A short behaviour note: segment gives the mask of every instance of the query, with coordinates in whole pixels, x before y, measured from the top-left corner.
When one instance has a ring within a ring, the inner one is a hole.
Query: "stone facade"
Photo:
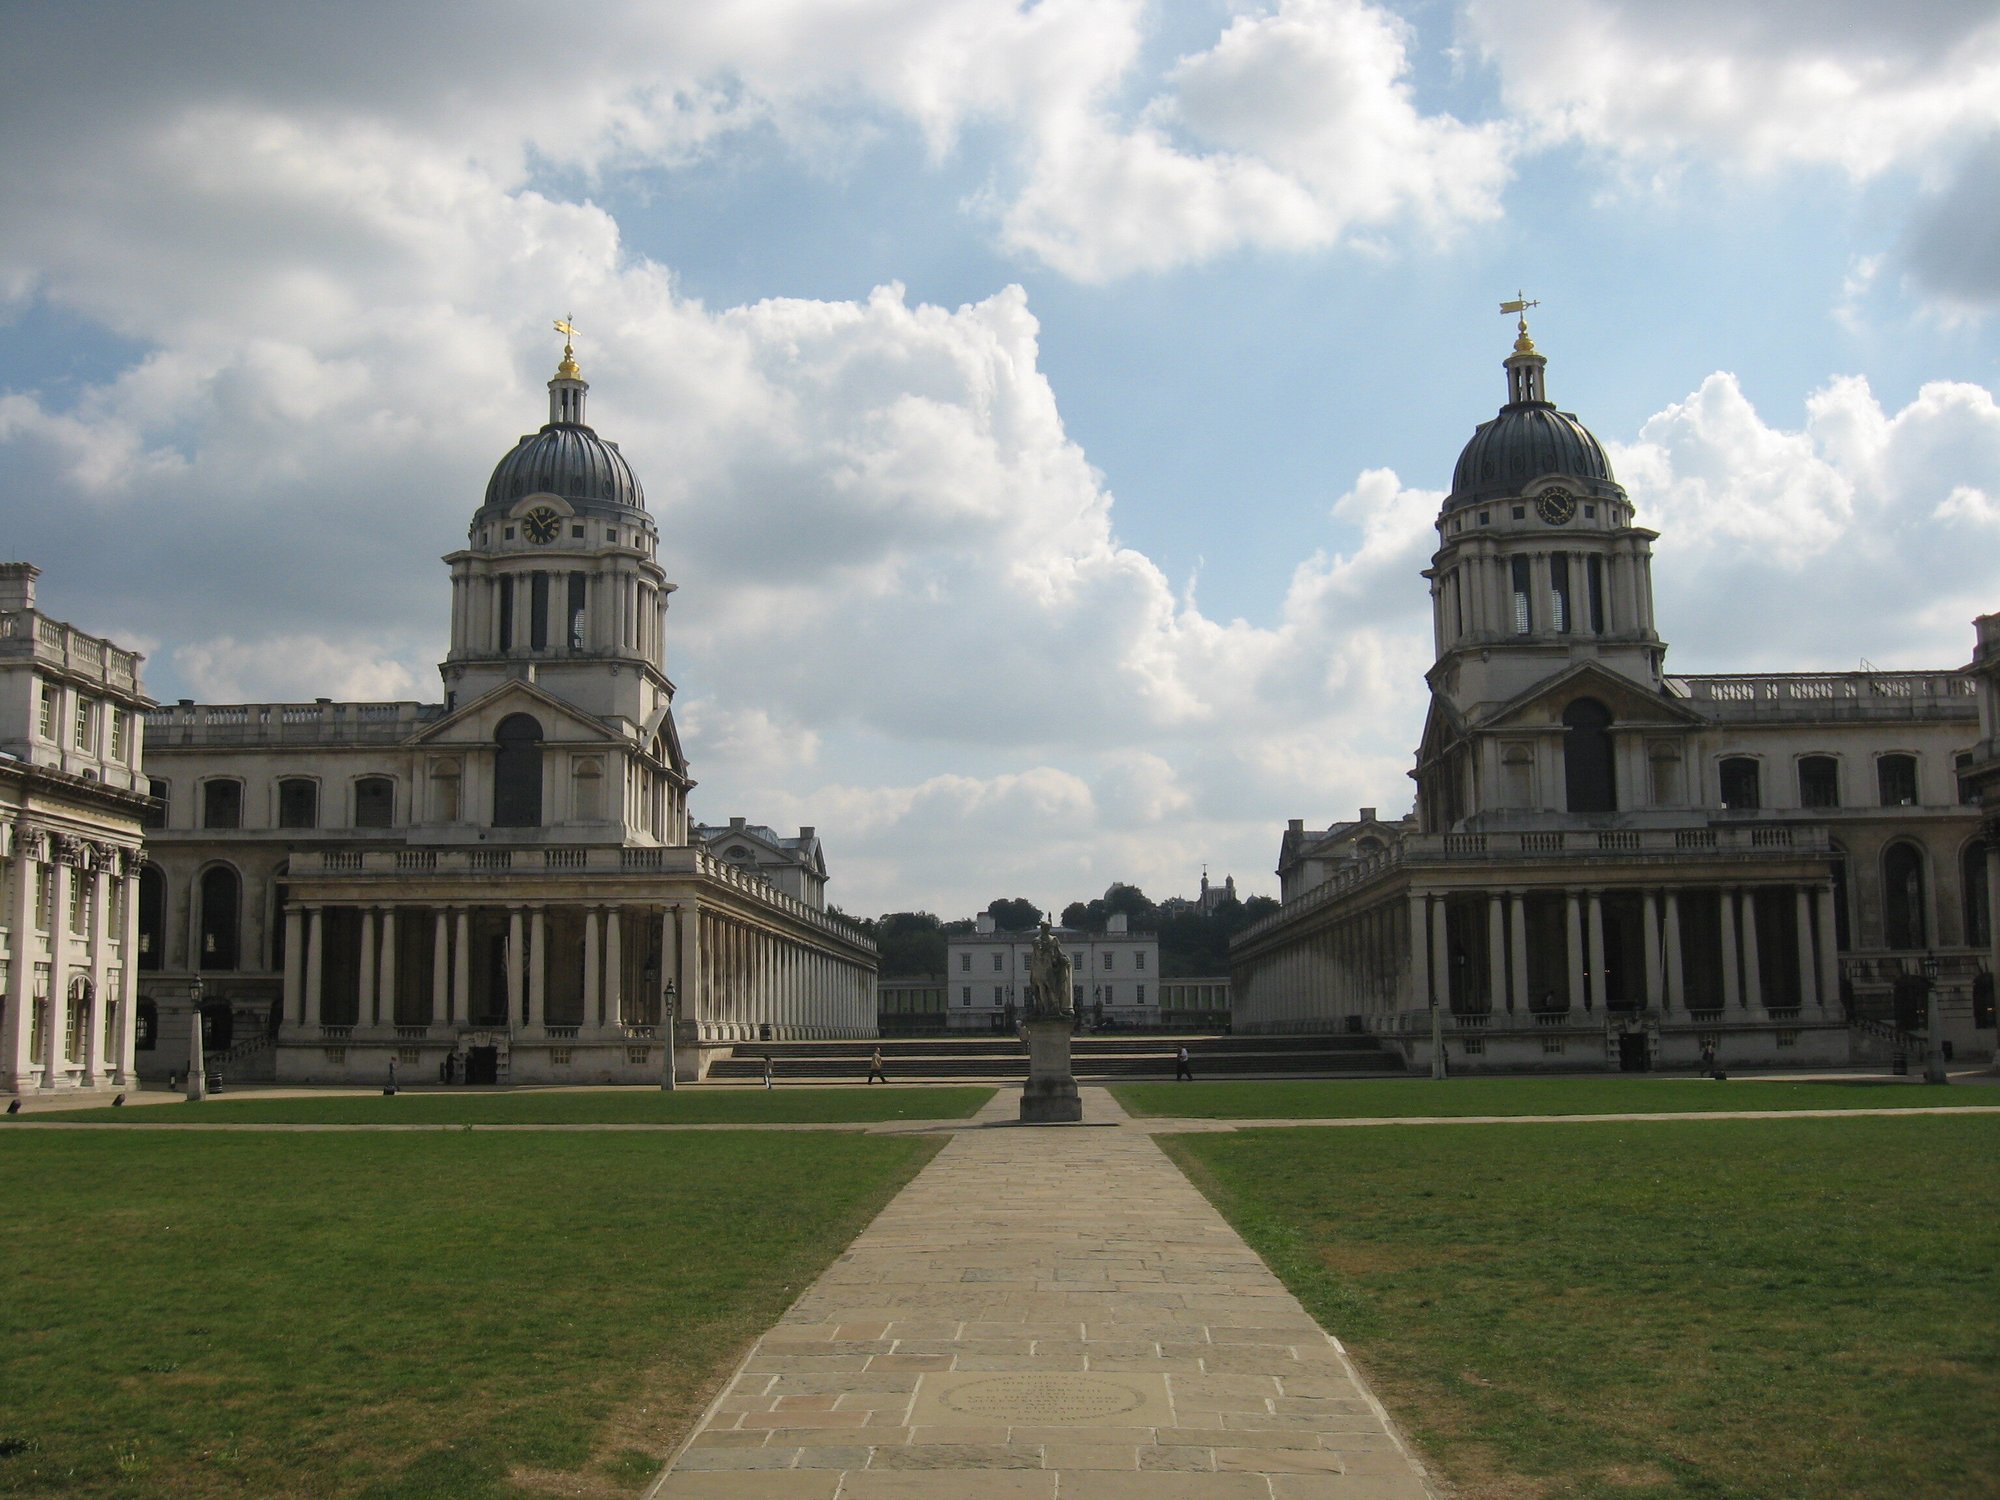
[[[1104,932],[1092,933],[1061,927],[1051,929],[1071,957],[1075,1008],[1086,1023],[1133,1027],[1156,1026],[1161,1000],[1158,939],[1155,934],[1130,931],[1124,915],[1111,916]],[[1035,931],[998,931],[990,913],[980,913],[974,932],[947,935],[947,1024],[952,1030],[1011,1031],[1024,1012]]]
[[[1437,645],[1412,818],[1385,822],[1373,811],[1317,832],[1295,819],[1280,846],[1281,907],[1232,943],[1236,1027],[1251,1030],[1374,1029],[1426,1068],[1434,1004],[1453,1068],[1690,1066],[1711,1041],[1728,1065],[1837,1064],[1903,1045],[1923,1023],[1923,959],[1937,956],[1943,1029],[1961,1058],[1992,1055],[1994,843],[1981,833],[1975,771],[1994,762],[1990,664],[1982,748],[1979,676],[1965,671],[1680,676],[1668,673],[1651,601],[1651,543],[1593,436],[1545,399],[1545,363],[1524,330],[1507,365],[1511,401],[1467,445],[1441,515],[1429,580]]]
[[[409,1078],[560,1082],[660,1081],[669,1022],[678,1021],[680,1072],[695,1076],[713,1050],[756,1037],[872,1036],[875,950],[863,933],[824,911],[825,860],[810,829],[767,862],[720,859],[689,822],[690,774],[675,727],[664,653],[670,584],[658,562],[659,536],[636,478],[615,447],[583,423],[587,388],[568,350],[550,389],[550,422],[501,459],[460,549],[450,553],[450,648],[441,668],[444,702],[173,705],[151,715],[147,769],[161,809],[148,838],[156,865],[143,890],[144,989],[173,999],[197,976],[226,1024],[220,1068],[293,1080],[380,1081],[395,1059]],[[188,1052],[185,1038],[163,1037],[149,1071],[165,1073]]]
[[[0,890],[0,1092],[109,1091],[132,1083],[140,1028],[137,975],[139,885],[143,864],[141,820],[147,804],[140,772],[146,708],[138,655],[47,616],[35,607],[36,568],[26,563],[0,564],[0,858],[5,860]]]

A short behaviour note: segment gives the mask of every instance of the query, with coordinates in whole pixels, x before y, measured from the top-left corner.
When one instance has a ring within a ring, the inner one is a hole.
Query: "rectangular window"
[[[1002,1005],[1004,998],[1003,986],[996,985],[993,988],[993,1003],[997,1006]]]
[[[76,937],[88,937],[90,933],[90,882],[82,871],[72,870],[69,882],[69,933]]]
[[[1460,575],[1456,569],[1446,576],[1450,602],[1453,638],[1462,638],[1465,632],[1461,592]]]
[[[170,787],[167,781],[157,778],[149,778],[148,785],[149,795],[158,803],[157,807],[149,807],[142,815],[142,827],[149,829],[162,829],[168,826]]]
[[[1144,971],[1146,966],[1146,953],[1142,950],[1137,950],[1134,954],[1134,968],[1140,971]]]
[[[1551,554],[1549,561],[1551,584],[1551,619],[1557,633],[1570,633],[1572,628],[1570,589],[1569,559],[1566,554]]]
[[[40,690],[40,699],[38,723],[38,734],[45,740],[53,740],[56,708],[56,691],[51,685],[43,684]]]
[[[1530,605],[1530,561],[1524,557],[1516,557],[1511,560],[1511,573],[1514,621],[1514,634],[1528,634],[1533,626]]]
[[[582,573],[571,573],[568,578],[567,612],[570,623],[570,648],[580,652],[586,645],[586,580]]]
[[[1004,958],[1002,954],[997,952],[992,955],[992,968],[997,972],[1002,970],[1004,966]]]
[[[1145,984],[1141,983],[1135,986],[1135,1002],[1142,1004],[1146,1002],[1146,988]]]
[[[210,829],[235,829],[241,827],[241,783],[233,780],[213,780],[203,784],[203,827]]]
[[[1603,561],[1600,557],[1592,556],[1587,561],[1587,585],[1591,632],[1600,635],[1605,634],[1605,606]]]
[[[1832,756],[1808,756],[1798,762],[1800,805],[1808,809],[1825,809],[1839,807],[1838,761]]]
[[[73,739],[75,749],[87,750],[92,747],[92,704],[87,700],[79,696],[76,702]]]
[[[1103,955],[1103,968],[1108,971],[1114,969],[1115,965],[1115,952],[1106,950]]]
[[[973,1003],[972,989],[969,985],[962,987],[962,1005],[969,1006]]]
[[[539,650],[544,649],[548,646],[549,598],[549,574],[538,572],[531,576],[530,586],[531,600],[530,644],[532,649]]]
[[[317,783],[307,779],[296,778],[279,781],[279,827],[289,829],[310,829],[317,826]]]
[[[513,646],[514,624],[514,578],[502,577],[495,582],[498,589],[498,647],[502,652],[511,650]]]
[[[37,930],[49,930],[52,916],[52,891],[50,867],[38,864],[36,868],[35,909]]]
[[[110,710],[110,755],[113,760],[122,763],[127,759],[127,746],[129,715],[125,710],[114,706]]]
[[[1917,804],[1917,764],[1915,756],[1896,754],[1882,756],[1878,761],[1878,782],[1881,806],[1912,806]]]
[[[961,953],[961,968],[962,972],[969,972],[972,966],[971,961],[972,957],[970,953]]]

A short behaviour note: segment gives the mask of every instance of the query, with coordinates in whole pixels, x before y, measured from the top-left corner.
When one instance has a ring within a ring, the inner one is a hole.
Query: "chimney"
[[[729,826],[732,832],[742,832],[746,827],[747,819],[742,816],[732,816],[729,821]]]
[[[1372,822],[1377,820],[1377,809],[1373,807],[1361,807],[1360,812],[1360,822]]]
[[[814,825],[802,825],[799,830],[799,839],[802,843],[809,842],[815,837],[816,829]]]
[[[1293,818],[1288,821],[1288,832],[1294,834],[1304,834],[1304,820],[1300,818]]]
[[[0,611],[32,610],[35,606],[35,580],[40,571],[35,565],[26,562],[0,563]]]

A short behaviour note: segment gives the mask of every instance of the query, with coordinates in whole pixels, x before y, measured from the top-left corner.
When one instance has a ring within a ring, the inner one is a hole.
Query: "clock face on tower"
[[[1537,498],[1536,507],[1539,516],[1546,524],[1558,526],[1567,524],[1575,515],[1576,503],[1573,496],[1566,491],[1558,488],[1545,491]]]
[[[524,533],[529,540],[538,544],[549,544],[560,534],[561,516],[550,507],[542,506],[528,513],[523,519]]]

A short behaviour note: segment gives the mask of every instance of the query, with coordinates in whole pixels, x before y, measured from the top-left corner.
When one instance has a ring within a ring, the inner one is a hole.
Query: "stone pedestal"
[[[1071,1064],[1072,1025],[1066,1018],[1030,1020],[1024,1026],[1029,1052],[1029,1075],[1023,1090],[1019,1118],[1022,1123],[1078,1122],[1082,1117],[1081,1103]]]

